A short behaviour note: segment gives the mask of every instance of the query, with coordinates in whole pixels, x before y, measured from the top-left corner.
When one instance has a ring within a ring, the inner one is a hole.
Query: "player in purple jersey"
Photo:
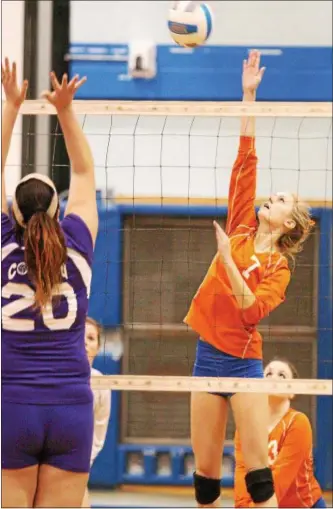
[[[52,92],[46,92],[45,97],[55,108],[63,132],[72,169],[68,201],[64,220],[59,223],[59,202],[55,186],[48,177],[31,173],[18,183],[13,197],[11,221],[8,211],[5,189],[4,169],[14,126],[20,107],[25,98],[28,85],[26,81],[20,89],[17,84],[15,64],[11,67],[7,58],[2,69],[2,82],[6,98],[2,114],[2,361],[2,507],[80,507],[88,480],[93,436],[93,399],[90,384],[90,369],[85,350],[85,325],[90,287],[93,251],[98,225],[93,158],[89,146],[72,110],[72,102],[75,92],[86,80],[75,77],[69,83],[65,74],[60,84],[51,72]]]

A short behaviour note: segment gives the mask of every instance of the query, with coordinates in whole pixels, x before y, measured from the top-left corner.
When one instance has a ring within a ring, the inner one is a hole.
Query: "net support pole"
[[[45,0],[38,2],[37,25],[37,61],[36,84],[36,94],[38,99],[43,90],[49,89],[50,83],[49,74],[51,70],[52,60],[52,28],[53,6],[52,0]],[[37,115],[36,120],[35,151],[35,171],[42,174],[49,176],[50,146],[49,140],[50,122],[50,116]]]

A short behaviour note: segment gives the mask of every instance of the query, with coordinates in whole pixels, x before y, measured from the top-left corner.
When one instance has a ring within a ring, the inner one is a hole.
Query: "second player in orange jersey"
[[[257,216],[255,210],[256,178],[257,158],[255,148],[255,118],[242,118],[238,155],[232,171],[229,193],[226,232],[215,222],[218,251],[208,271],[193,300],[185,321],[199,336],[193,376],[263,378],[262,351],[262,340],[257,328],[258,323],[282,302],[291,276],[287,257],[297,253],[310,232],[311,221],[308,207],[289,192],[282,192],[271,195],[260,208]],[[263,394],[225,394],[193,393],[191,401],[191,437],[195,458],[194,486],[198,507],[219,507],[221,466],[228,411],[228,395],[230,399],[236,425],[241,437],[246,474],[245,479],[252,500],[257,507],[277,507],[272,475],[268,465],[267,445],[268,441],[268,397]],[[247,102],[255,101],[257,88],[262,80],[265,68],[260,68],[260,55],[258,51],[251,51],[248,59],[243,66],[243,99]]]
[[[295,508],[304,507],[313,508],[326,507],[320,487],[314,475],[312,452],[313,448],[311,424],[305,414],[291,408],[292,395],[270,395],[269,400],[269,428],[268,461],[273,474],[275,490],[280,508]],[[253,507],[253,503],[246,488],[245,479],[246,472],[242,455],[239,435],[236,431],[235,440],[235,456],[236,462],[234,492],[235,506],[245,508]],[[273,380],[297,378],[298,374],[292,364],[285,360],[277,358],[270,362],[265,369],[265,377]]]

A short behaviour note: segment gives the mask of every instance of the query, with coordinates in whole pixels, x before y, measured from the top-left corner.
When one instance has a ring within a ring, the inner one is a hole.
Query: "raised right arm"
[[[85,78],[80,80],[76,75],[68,84],[67,75],[64,75],[60,85],[54,73],[51,73],[51,81],[54,91],[52,92],[44,92],[43,95],[57,110],[58,117],[63,133],[67,150],[71,165],[71,176],[69,194],[65,215],[73,213],[80,217],[86,224],[91,234],[94,244],[96,239],[98,227],[98,219],[94,167],[94,163],[90,147],[72,108],[72,101],[75,93],[78,89],[86,80]]]
[[[98,225],[98,217],[95,180],[94,163],[90,147],[86,138],[71,107],[58,113],[59,121],[63,132],[67,150],[71,165],[71,174],[68,200],[65,215],[73,213],[81,217],[88,227],[91,233],[94,243],[97,235]]]
[[[255,206],[257,158],[255,150],[255,117],[245,117],[241,119],[240,141],[238,155],[233,167],[229,189],[228,204],[228,213],[226,231],[227,235],[232,235],[237,227],[242,225],[246,228],[254,228],[256,224]],[[255,50],[250,52],[248,60],[243,62],[243,102],[254,102],[256,98],[256,90],[261,81],[265,68],[260,69],[260,53]]]
[[[6,192],[5,185],[5,167],[8,154],[13,131],[16,120],[18,113],[18,109],[13,106],[7,102],[5,102],[2,112],[2,134],[1,167],[1,180],[2,194],[1,198],[2,202],[1,205],[1,209],[3,213],[8,214],[8,208]]]

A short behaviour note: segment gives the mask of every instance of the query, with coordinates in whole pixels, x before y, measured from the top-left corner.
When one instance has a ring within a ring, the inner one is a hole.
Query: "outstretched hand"
[[[263,77],[266,68],[264,67],[260,68],[260,61],[261,55],[258,50],[251,50],[248,59],[243,61],[243,73],[242,78],[243,90],[244,94],[249,93],[254,93],[257,89]]]
[[[77,90],[86,82],[87,78],[85,76],[80,80],[78,75],[74,76],[70,82],[68,82],[67,74],[64,74],[62,78],[61,85],[59,82],[54,72],[50,72],[50,77],[53,91],[44,91],[41,96],[46,99],[56,108],[58,112],[62,110],[67,108],[71,103]]]
[[[1,79],[6,98],[7,103],[12,104],[15,108],[19,108],[24,101],[25,100],[28,87],[28,81],[25,79],[21,87],[18,86],[17,81],[17,72],[16,65],[15,61],[10,68],[9,58],[5,58],[5,63],[1,65]]]

